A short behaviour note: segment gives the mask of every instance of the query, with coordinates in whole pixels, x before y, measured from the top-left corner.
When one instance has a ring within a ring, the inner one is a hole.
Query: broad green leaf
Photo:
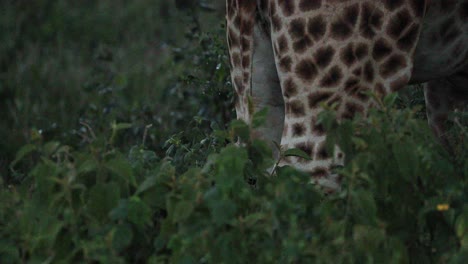
[[[457,217],[455,224],[455,230],[457,235],[460,239],[464,237],[466,235],[468,235],[468,207],[465,207],[464,211]]]
[[[352,141],[353,135],[353,129],[354,129],[351,121],[349,120],[344,120],[340,126],[339,129],[338,134],[339,138],[337,144],[345,154],[346,152],[348,156],[352,153],[352,149],[353,139]]]
[[[55,153],[59,147],[60,145],[60,143],[55,141],[52,141],[45,144],[42,149],[43,149],[44,155],[49,156]]]
[[[356,246],[362,249],[367,250],[375,250],[384,239],[385,235],[384,231],[375,227],[363,225],[356,225],[353,229],[353,239],[356,244]]]
[[[174,223],[182,221],[186,219],[190,216],[194,209],[194,204],[188,201],[179,201],[175,206],[174,211],[172,214],[173,219],[172,220]]]
[[[363,190],[354,190],[350,192],[351,197],[350,203],[353,216],[357,224],[375,225],[377,222],[377,206],[371,192]]]
[[[383,100],[384,105],[387,107],[391,107],[395,104],[397,97],[398,99],[398,94],[396,93],[390,93],[392,94],[388,94]]]
[[[215,168],[216,178],[216,183],[222,193],[229,193],[232,189],[236,187],[240,184],[245,184],[244,180],[243,182],[244,169],[248,160],[248,156],[246,150],[243,148],[236,147],[231,145],[222,150],[220,154],[218,155]]]
[[[94,171],[96,171],[99,165],[98,161],[92,157],[90,158],[88,158],[78,165],[77,172],[79,174],[85,174]]]
[[[31,170],[30,175],[33,176],[36,182],[36,191],[44,196],[42,198],[50,197],[54,194],[53,190],[55,183],[50,179],[53,178],[58,177],[61,168],[57,166],[54,162],[44,158],[41,163],[37,165]]]
[[[16,244],[12,241],[5,240],[1,239],[0,242],[0,262],[3,263],[21,263],[20,258],[19,249]]]
[[[308,160],[312,160],[312,158],[306,153],[302,150],[297,148],[294,148],[286,150],[283,154],[286,157],[290,156],[299,157]]]
[[[392,150],[398,166],[400,172],[404,179],[408,181],[412,182],[416,175],[416,171],[418,170],[419,164],[417,153],[416,153],[414,144],[413,144],[407,140],[405,140],[400,143],[394,144],[392,146]]]
[[[117,207],[113,208],[109,215],[110,218],[115,221],[119,220],[123,220],[127,219],[128,213],[128,200],[124,199],[120,199]]]
[[[161,236],[157,236],[154,240],[153,242],[154,248],[155,248],[157,252],[158,251],[163,250],[166,245],[167,241]]]
[[[368,143],[366,141],[359,137],[352,137],[352,139],[351,139],[354,144],[358,150],[364,150],[368,148]]]
[[[112,244],[115,249],[119,251],[120,251],[124,249],[130,245],[133,239],[133,232],[131,226],[127,224],[121,224],[116,226],[112,236]]]
[[[331,130],[327,132],[327,136],[326,138],[325,145],[327,153],[331,156],[337,146],[339,139],[340,141],[339,135],[339,131],[335,129],[331,129]]]
[[[220,225],[229,223],[234,217],[236,213],[237,209],[237,208],[236,204],[229,200],[221,200],[212,204],[211,209],[212,221],[217,224]]]
[[[136,225],[137,227],[141,228],[150,223],[151,221],[151,213],[152,213],[149,207],[137,197],[133,196],[128,203],[128,220]]]
[[[119,156],[106,162],[105,167],[112,172],[119,176],[127,182],[129,182],[132,186],[136,187],[136,179],[135,179],[132,167],[128,161],[124,158]]]
[[[322,125],[326,131],[331,130],[329,129],[333,128],[336,123],[337,118],[336,117],[336,113],[332,111],[330,111],[326,110],[328,111],[323,111],[318,115],[316,123],[318,125]]]
[[[258,128],[266,123],[267,118],[268,114],[268,108],[265,107],[259,111],[258,111],[253,115],[252,122],[252,127],[254,128]]]
[[[37,150],[37,146],[32,144],[27,144],[20,148],[20,149],[16,154],[14,161],[11,163],[11,167],[13,167],[27,155]]]
[[[210,206],[211,206],[215,203],[221,199],[221,195],[218,188],[215,186],[212,187],[206,191],[203,197],[203,201]]]
[[[244,121],[240,120],[235,120],[231,122],[230,126],[231,136],[235,138],[235,137],[239,137],[241,141],[246,142],[248,142],[250,138],[250,131],[249,127]]]
[[[251,96],[249,96],[247,97],[248,101],[248,112],[249,116],[252,116],[254,114],[255,106],[254,104]]]
[[[466,250],[467,252],[468,250],[468,234],[465,234],[460,240],[460,242],[462,249]]]
[[[262,221],[266,219],[266,215],[263,213],[258,212],[258,213],[249,214],[249,215],[245,217],[243,221],[248,227],[252,227],[256,225],[257,223]]]
[[[119,186],[115,183],[101,183],[92,187],[90,190],[87,206],[88,212],[95,217],[100,220],[104,220],[112,209],[117,206],[120,195]]]
[[[266,171],[269,167],[270,169],[274,164],[275,160],[273,160],[272,150],[271,149],[265,141],[261,140],[253,140],[249,151],[249,155],[251,160],[258,169]]]
[[[132,124],[130,123],[113,123],[112,126],[112,128],[116,130],[120,130],[127,129],[132,127]]]
[[[156,177],[152,176],[151,176],[149,177],[148,177],[139,185],[137,190],[135,194],[138,195],[153,187],[156,183],[157,181]]]
[[[389,238],[391,239],[386,238],[390,241],[387,242],[387,248],[390,249],[391,254],[391,258],[389,262],[390,263],[400,264],[401,263],[410,263],[408,256],[407,248],[404,244],[404,242],[400,240],[395,238]]]

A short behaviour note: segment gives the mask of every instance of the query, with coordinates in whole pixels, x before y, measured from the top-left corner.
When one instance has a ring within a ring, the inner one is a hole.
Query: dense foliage
[[[239,121],[232,121],[233,115],[222,19],[216,14],[191,5],[178,12],[170,1],[85,1],[75,4],[60,0],[52,1],[40,0],[32,4],[26,1],[6,1],[1,26],[5,33],[0,52],[1,130],[2,177],[0,185],[0,263],[366,263],[466,263],[468,255],[468,147],[465,115],[459,113],[450,132],[453,149],[450,154],[437,143],[421,114],[419,90],[386,97],[369,116],[336,124],[332,109],[322,113],[320,120],[330,134],[329,145],[339,144],[347,154],[347,165],[339,171],[344,177],[342,192],[327,196],[310,183],[308,176],[289,167],[277,168],[275,176],[267,175],[265,170],[278,162],[270,158],[271,151],[264,142],[249,138],[251,127]],[[254,127],[263,125],[264,112],[255,115]],[[289,155],[304,156],[299,150],[282,151],[282,158]],[[246,143],[243,147],[235,144],[239,137]]]

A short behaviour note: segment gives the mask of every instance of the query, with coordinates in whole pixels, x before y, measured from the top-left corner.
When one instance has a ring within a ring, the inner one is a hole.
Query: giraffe
[[[409,84],[426,83],[424,87],[429,124],[440,139],[444,142],[444,124],[449,112],[458,106],[466,107],[468,96],[468,0],[250,0],[227,0],[227,38],[230,58],[232,82],[235,90],[237,117],[249,123],[253,113],[265,107],[269,109],[266,126],[255,132],[255,136],[280,143],[283,149],[298,148],[310,155],[311,161],[294,157],[284,162],[310,174],[312,181],[329,190],[339,190],[340,177],[332,172],[333,167],[343,165],[345,154],[337,148],[331,155],[325,146],[326,132],[317,121],[317,116],[323,109],[323,104],[337,104],[337,120],[351,118],[357,113],[366,114],[370,108],[376,106],[375,100],[367,95],[369,90],[381,97],[399,90]]]

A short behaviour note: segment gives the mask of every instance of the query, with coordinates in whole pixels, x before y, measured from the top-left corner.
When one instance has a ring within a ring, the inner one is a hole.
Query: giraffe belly
[[[468,66],[468,1],[464,0],[431,0],[424,20],[418,45],[417,45],[414,57],[414,65],[412,77],[410,83],[421,83],[440,78],[449,77],[459,72]]]

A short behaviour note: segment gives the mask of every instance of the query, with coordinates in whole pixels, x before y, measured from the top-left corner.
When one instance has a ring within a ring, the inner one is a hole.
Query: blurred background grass
[[[206,127],[216,125],[223,126],[232,116],[227,61],[224,39],[223,0],[202,1],[195,5],[195,1],[140,0],[128,1],[119,0],[81,1],[54,0],[18,1],[1,0],[0,27],[0,174],[7,175],[9,164],[19,147],[30,141],[57,139],[78,148],[91,134],[105,134],[113,121],[131,123],[133,127],[118,141],[121,146],[130,146],[142,140],[145,126],[153,124],[145,143],[153,149],[163,151],[164,139],[181,130],[197,116],[197,120],[208,120]]]

